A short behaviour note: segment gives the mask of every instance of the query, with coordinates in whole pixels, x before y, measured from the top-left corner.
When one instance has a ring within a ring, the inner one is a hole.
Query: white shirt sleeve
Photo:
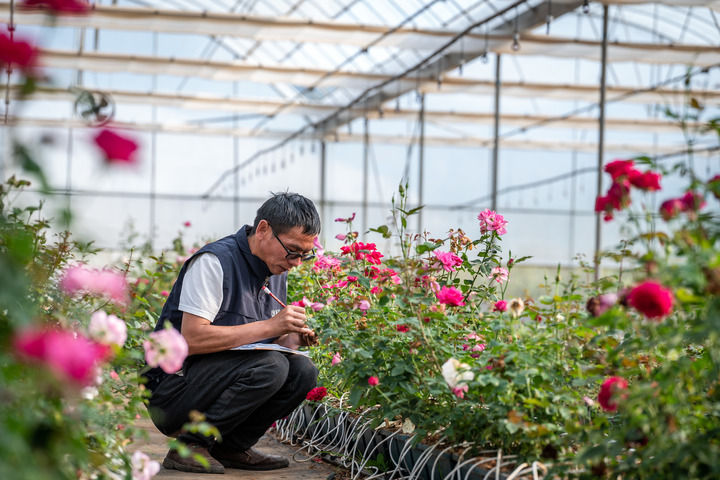
[[[219,311],[223,300],[223,270],[219,260],[213,253],[204,253],[193,259],[189,265],[183,280],[178,310],[199,316],[213,322]]]

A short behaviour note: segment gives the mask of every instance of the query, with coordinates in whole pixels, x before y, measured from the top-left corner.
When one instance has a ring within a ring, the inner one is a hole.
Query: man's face
[[[303,233],[302,227],[297,226],[283,233],[277,233],[273,231],[269,224],[263,220],[258,226],[256,233],[258,244],[258,252],[253,252],[265,262],[272,274],[280,274],[302,264],[302,259],[293,255],[297,258],[288,258],[288,254],[299,254],[304,255],[312,252],[314,245],[314,235],[308,235]]]

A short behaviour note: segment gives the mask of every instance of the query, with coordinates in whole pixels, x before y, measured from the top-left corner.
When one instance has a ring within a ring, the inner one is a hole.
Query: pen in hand
[[[265,293],[271,297],[283,308],[287,307],[286,306],[276,295],[274,295],[266,285],[263,285],[262,289],[264,293]]]
[[[305,333],[301,334],[302,344],[308,346],[317,344],[317,337],[314,332],[310,334]],[[276,302],[284,308],[287,306],[275,295],[274,295],[266,285],[263,285],[262,290],[265,293],[275,300]]]

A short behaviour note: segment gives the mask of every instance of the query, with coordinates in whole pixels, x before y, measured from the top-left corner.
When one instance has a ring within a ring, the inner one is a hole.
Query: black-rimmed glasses
[[[288,260],[294,260],[300,258],[302,262],[311,260],[315,258],[315,251],[313,248],[310,253],[305,253],[305,254],[292,251],[288,249],[273,230],[272,232],[274,237],[275,237],[286,252],[287,253],[285,258]]]

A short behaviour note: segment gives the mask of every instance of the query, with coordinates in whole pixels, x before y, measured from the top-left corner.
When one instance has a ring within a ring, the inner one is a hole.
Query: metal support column
[[[10,142],[10,127],[5,125],[2,129],[2,142],[0,145],[0,184],[4,184],[6,179],[6,171],[9,167],[12,156]]]
[[[362,219],[361,223],[362,229],[360,233],[362,235],[362,239],[365,240],[368,223],[368,213],[369,171],[369,121],[366,115],[364,119],[363,153],[363,186],[362,209]]]
[[[422,207],[424,200],[423,196],[424,192],[424,185],[425,143],[425,95],[423,92],[420,96],[420,103],[419,120],[420,124],[419,143],[419,152],[418,161],[419,165],[418,172],[418,207]],[[418,212],[418,222],[417,230],[419,234],[423,234],[423,211],[421,208]]]
[[[156,223],[156,196],[157,174],[157,130],[153,129],[151,133],[151,161],[150,184],[149,207],[149,229],[148,236],[150,247],[153,248],[154,246]],[[157,57],[158,47],[158,35],[156,31],[153,35],[153,55]],[[157,124],[157,108],[154,104],[151,108],[152,124]],[[155,93],[157,86],[157,76],[153,74],[152,78],[151,91]]]
[[[327,206],[326,176],[327,176],[326,147],[326,143],[323,139],[320,143],[320,211],[321,219],[329,218]]]
[[[239,138],[236,132],[238,127],[237,114],[233,116],[233,130],[234,132],[232,137],[233,155],[233,213],[234,231],[240,228],[242,224],[240,223],[239,202],[239,192],[240,188],[239,181]],[[234,99],[238,97],[238,86],[237,82],[233,82],[233,97]]]
[[[500,110],[501,69],[501,55],[497,53],[496,58],[495,83],[494,112],[494,119],[493,148],[491,172],[491,210],[496,211],[497,209],[498,170],[499,142]]]
[[[605,117],[606,85],[607,57],[608,31],[608,6],[603,4],[603,30],[601,60],[600,97],[599,106],[599,128],[598,149],[597,172],[597,196],[602,195],[602,180],[604,149]],[[599,279],[600,271],[600,260],[601,242],[602,212],[596,212],[596,222],[594,262],[595,266],[594,277],[596,281]]]

